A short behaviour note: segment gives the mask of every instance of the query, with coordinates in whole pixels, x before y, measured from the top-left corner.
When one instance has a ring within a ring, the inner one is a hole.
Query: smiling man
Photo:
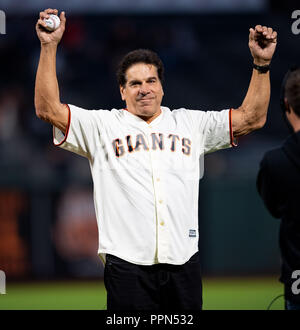
[[[236,145],[234,139],[262,127],[265,123],[270,96],[269,65],[276,47],[277,33],[270,28],[258,25],[249,30],[249,47],[253,60],[253,71],[248,91],[240,107],[236,109],[231,108],[220,111],[205,111],[181,109],[172,110],[162,105],[164,72],[163,64],[157,54],[149,50],[135,50],[127,54],[120,63],[117,75],[122,99],[126,105],[126,109],[99,110],[87,110],[60,102],[55,62],[57,47],[65,29],[66,20],[64,12],[60,13],[61,26],[53,32],[46,32],[43,20],[51,14],[57,14],[57,10],[49,9],[41,13],[36,25],[36,31],[41,43],[40,59],[36,77],[35,94],[36,116],[54,125],[54,144],[85,157],[89,160],[94,186],[94,200],[99,232],[99,244],[98,253],[105,265],[104,280],[107,291],[107,306],[109,310],[194,311],[202,309],[202,289],[198,242],[198,196],[199,180],[203,170],[199,161],[204,154]]]
[[[162,62],[156,57],[156,55],[146,50],[140,50],[137,52],[133,52],[127,55],[127,56],[124,60],[118,73],[118,78],[122,100],[126,102],[127,110],[133,114],[140,117],[148,123],[149,123],[161,114],[161,104],[163,96],[164,95],[161,80],[163,78],[158,76],[158,71],[163,70]],[[122,68],[126,68],[130,63],[127,64],[127,60],[135,57],[133,56],[140,56],[139,60],[143,61],[154,62],[148,64],[144,62],[133,64],[127,68],[126,72],[122,71]]]

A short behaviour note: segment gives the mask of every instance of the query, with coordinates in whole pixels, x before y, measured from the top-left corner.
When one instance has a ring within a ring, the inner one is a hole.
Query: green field
[[[15,283],[7,283],[5,295],[0,295],[0,310],[99,310],[106,309],[106,292],[102,281],[78,282],[71,281],[57,282]],[[283,288],[276,278],[249,278],[245,279],[241,278],[216,279],[206,278],[203,279],[203,298],[204,302],[203,309],[208,310],[265,310],[273,299],[282,293]],[[274,302],[271,308],[273,310],[278,310],[283,309],[283,298],[281,297]]]

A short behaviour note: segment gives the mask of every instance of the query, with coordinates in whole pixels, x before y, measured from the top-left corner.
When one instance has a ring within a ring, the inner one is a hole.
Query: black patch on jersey
[[[196,230],[194,230],[190,229],[189,232],[189,237],[196,237]]]

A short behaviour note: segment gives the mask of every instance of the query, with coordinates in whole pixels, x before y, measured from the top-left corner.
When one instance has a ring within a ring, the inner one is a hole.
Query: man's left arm
[[[269,71],[265,72],[263,68],[259,68],[270,65],[277,43],[277,32],[269,27],[258,25],[254,28],[256,29],[250,28],[249,39],[249,46],[253,59],[253,63],[260,67],[257,69],[253,68],[252,75],[248,90],[242,104],[239,108],[233,110],[231,116],[233,137],[236,137],[248,134],[249,133],[264,126],[266,121],[268,108],[270,99],[270,80]]]

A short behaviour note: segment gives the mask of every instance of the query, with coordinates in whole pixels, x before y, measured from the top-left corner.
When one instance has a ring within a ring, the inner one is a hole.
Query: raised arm
[[[39,118],[55,126],[65,133],[68,122],[68,108],[60,102],[58,83],[56,73],[56,57],[57,47],[61,39],[65,29],[65,24],[66,20],[64,11],[60,15],[61,24],[58,29],[52,32],[46,31],[44,28],[46,25],[43,19],[49,17],[49,14],[53,14],[57,15],[58,11],[55,9],[48,9],[40,13],[36,26],[36,31],[41,43],[41,50],[35,85],[35,95],[34,100],[35,104],[36,114]]]
[[[264,126],[266,120],[270,97],[270,79],[269,72],[263,73],[256,69],[253,69],[251,79],[247,93],[240,108],[232,110],[232,125],[233,135],[236,137],[248,134],[249,133]],[[253,62],[255,65],[262,66],[270,65],[271,60],[275,50],[277,42],[277,32],[271,28],[264,26],[258,25],[254,28],[256,29],[250,28],[249,39],[249,47],[253,58]]]

